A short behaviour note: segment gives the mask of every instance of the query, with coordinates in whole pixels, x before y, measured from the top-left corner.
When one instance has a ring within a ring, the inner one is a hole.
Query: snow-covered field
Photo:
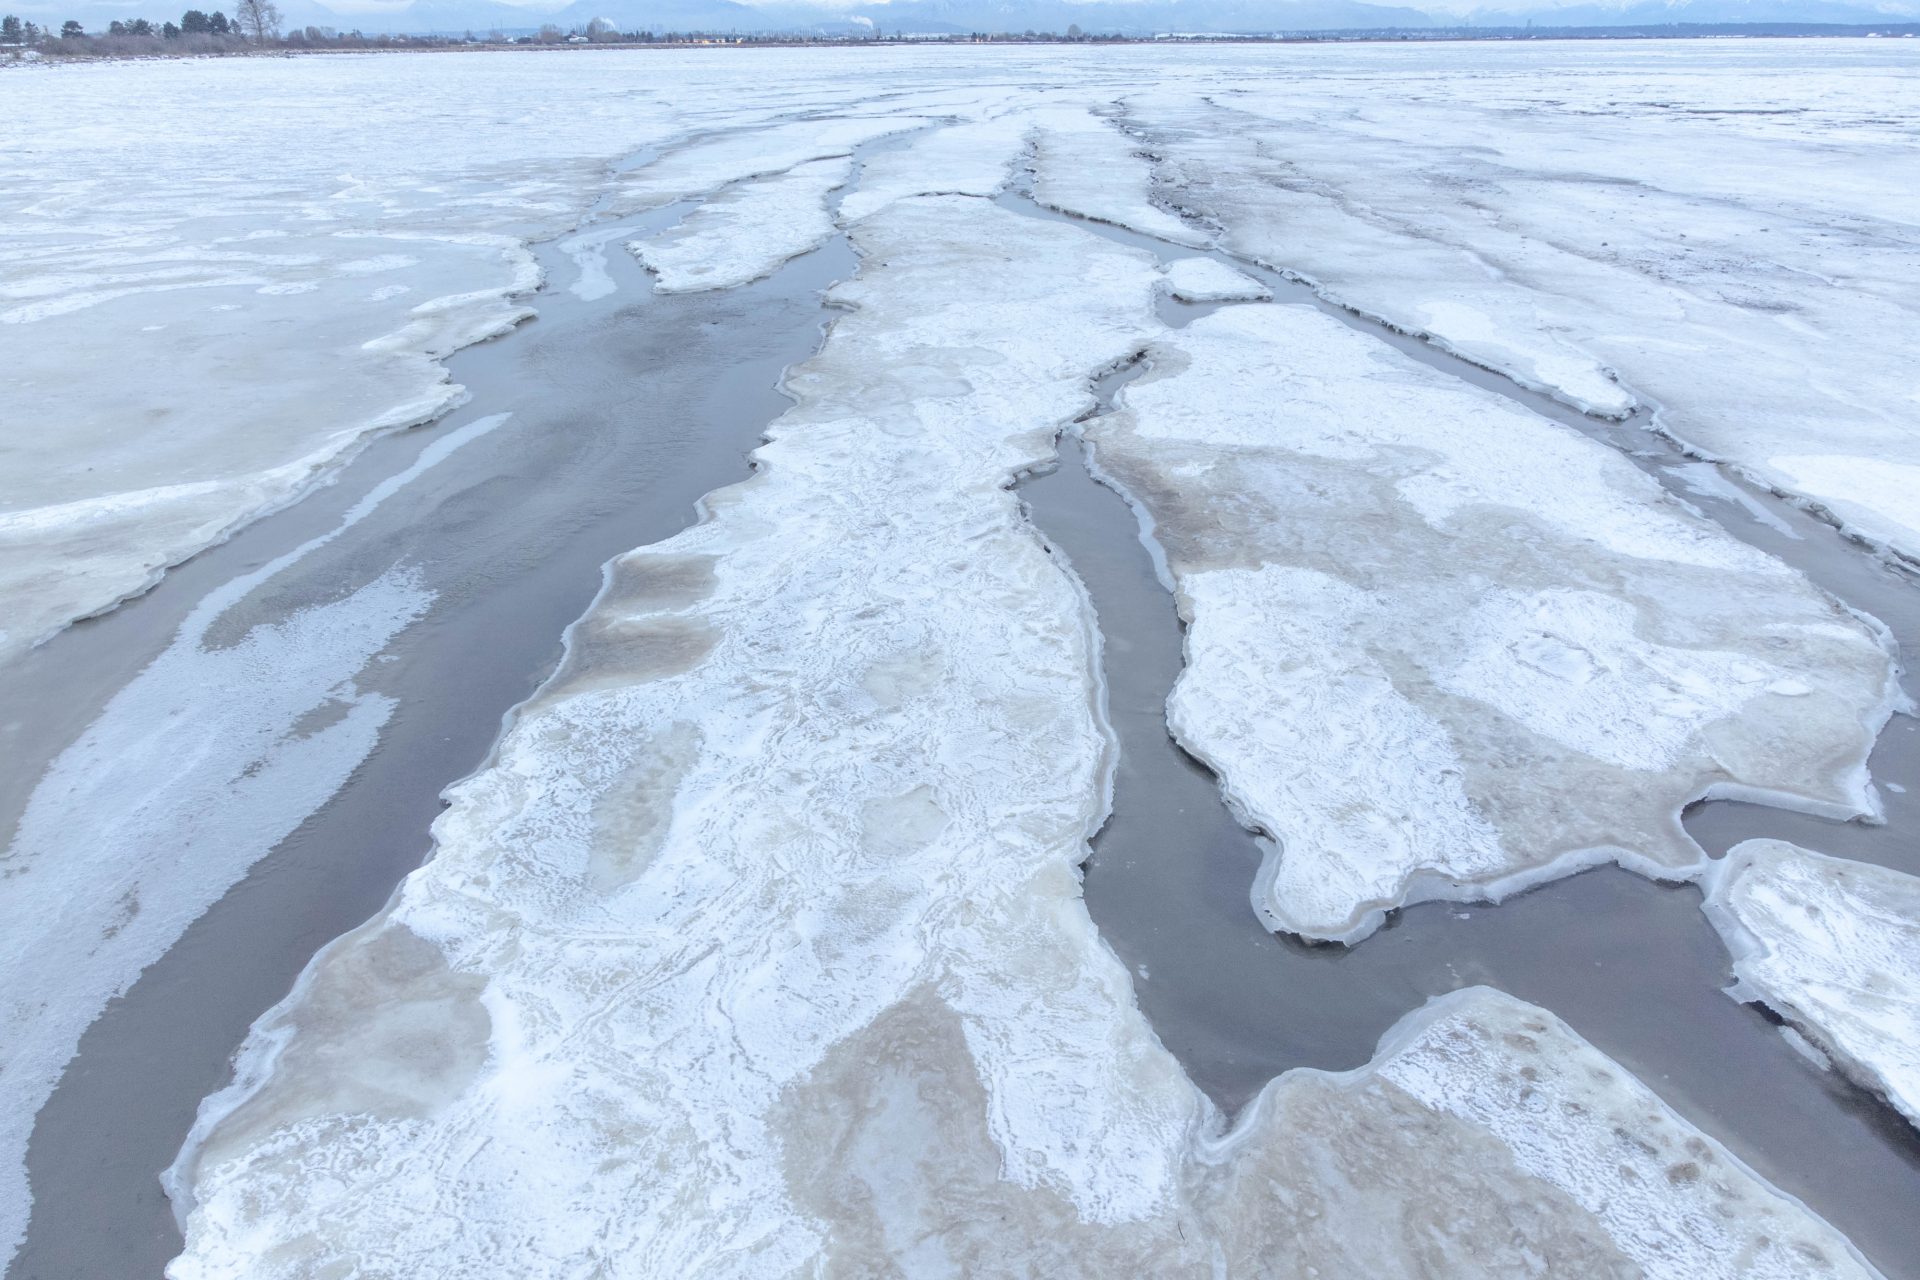
[[[1138,359],[1146,371],[1083,428],[1102,473],[1133,502],[1191,630],[1169,725],[1272,847],[1251,893],[1275,929],[1360,944],[1393,908],[1419,898],[1491,899],[1607,859],[1664,879],[1707,878],[1744,985],[1912,1115],[1911,883],[1769,848],[1712,865],[1679,824],[1697,797],[1742,797],[1844,819],[1881,810],[1866,755],[1902,697],[1887,629],[1716,526],[1602,443],[1407,355],[1229,266],[1233,258],[1310,278],[1324,295],[1600,415],[1656,407],[1653,425],[1902,552],[1920,553],[1920,368],[1915,359],[1918,52],[1890,41],[1728,45],[762,51],[343,57],[22,69],[3,78],[20,145],[0,152],[1,663],[7,663],[332,476],[375,434],[434,418],[462,398],[438,360],[539,310],[533,240],[561,238],[581,303],[620,307],[606,256],[630,252],[665,294],[734,288],[846,234],[860,266],[827,297],[831,328],[741,483],[708,496],[695,527],[614,561],[563,662],[434,827],[435,853],[376,919],[328,946],[240,1049],[233,1087],[210,1098],[168,1183],[187,1233],[175,1280],[313,1275],[1264,1274],[1873,1275],[1850,1245],[1551,1014],[1478,987],[1411,1011],[1370,1064],[1346,1075],[1288,1072],[1237,1117],[1222,1116],[1155,1036],[1081,901],[1078,869],[1108,808],[1115,747],[1099,682],[1100,620],[1009,490],[1095,402],[1095,379]],[[26,1139],[89,1022],[369,754],[392,703],[354,682],[431,599],[402,569],[318,609],[230,636],[218,624],[280,561],[214,594],[72,744],[53,744],[0,863],[0,1251],[27,1223]],[[1167,297],[1220,308],[1171,328]],[[1896,988],[1863,1012],[1856,975]],[[419,468],[498,424],[481,418]]]

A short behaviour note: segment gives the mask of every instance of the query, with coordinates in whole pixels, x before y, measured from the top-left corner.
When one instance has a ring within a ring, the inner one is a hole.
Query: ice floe
[[[1141,509],[1172,570],[1188,631],[1188,665],[1169,703],[1177,738],[1216,770],[1235,812],[1274,840],[1254,896],[1272,927],[1319,939],[1358,940],[1405,900],[1490,899],[1606,859],[1670,879],[1694,874],[1705,857],[1679,827],[1679,809],[1704,794],[1756,798],[1836,816],[1877,811],[1863,761],[1899,695],[1883,635],[1788,569],[1702,520],[1611,449],[1421,364],[1309,307],[1264,305],[1223,310],[1159,339],[1149,350],[1150,371],[1121,390],[1118,411],[1086,425],[1098,468]]]
[[[733,287],[770,274],[784,262],[818,246],[834,233],[835,225],[826,203],[828,194],[846,182],[852,163],[845,157],[805,162],[783,173],[742,182],[703,202],[674,228],[628,245],[655,277],[658,292],[676,293]]]
[[[1751,840],[1736,846],[1708,872],[1704,909],[1733,955],[1734,998],[1760,1001],[1785,1018],[1853,1080],[1884,1097],[1910,1121],[1920,1126],[1920,878],[1879,866],[1824,856],[1778,840]]]
[[[1059,211],[1132,229],[1176,244],[1198,246],[1208,243],[1209,235],[1155,204],[1153,172],[1138,143],[1121,131],[1117,121],[1080,107],[1066,106],[1037,110],[1033,144],[1034,197],[1039,203]]]
[[[1188,257],[1174,260],[1165,269],[1169,293],[1178,300],[1191,303],[1261,301],[1270,299],[1271,291],[1258,281],[1216,259],[1205,257]]]
[[[1032,120],[1024,114],[1014,113],[934,128],[900,149],[881,151],[864,162],[857,189],[848,193],[840,203],[840,217],[852,223],[898,199],[927,194],[995,195],[1008,181],[1011,169],[1023,153]]]
[[[487,769],[453,789],[433,855],[375,920],[328,948],[242,1048],[234,1086],[209,1101],[169,1181],[187,1228],[173,1280],[294,1277],[335,1269],[416,1276],[912,1274],[1448,1274],[1863,1277],[1873,1273],[1830,1227],[1762,1182],[1551,1016],[1485,989],[1457,993],[1408,1018],[1363,1070],[1281,1076],[1231,1130],[1152,1034],[1082,905],[1076,867],[1102,814],[1111,746],[1093,680],[1096,638],[1083,594],[1026,523],[1008,484],[1049,457],[1053,432],[1092,405],[1087,379],[1148,341],[1158,273],[1148,256],[972,198],[898,199],[857,226],[862,274],[832,293],[845,310],[820,353],[788,377],[797,405],[773,426],[752,479],[708,497],[700,525],[614,562],[556,677],[519,711]]]
[[[1172,198],[1219,226],[1222,246],[1308,278],[1328,296],[1599,413],[1655,408],[1659,426],[1698,450],[1825,507],[1853,531],[1920,554],[1920,512],[1913,497],[1920,453],[1913,398],[1920,360],[1904,337],[1920,326],[1920,270],[1910,206],[1920,170],[1904,124],[1920,106],[1920,91],[1900,58],[1701,45],[1653,59],[1623,49],[1591,57],[1490,50],[1467,75],[1450,58],[1335,56],[1286,78],[1253,78],[1224,93],[1174,85],[1128,97],[1125,120],[1155,153]]]
[[[254,864],[328,799],[371,752],[395,705],[393,697],[360,686],[364,671],[398,633],[423,614],[434,597],[406,565],[395,565],[332,601],[303,608],[277,621],[248,626],[235,622],[237,609],[285,570],[341,536],[410,482],[506,420],[499,414],[450,431],[354,505],[334,528],[211,593],[187,618],[169,646],[115,696],[79,738],[57,757],[34,789],[0,861],[0,992],[0,1040],[7,1046],[0,1077],[9,1104],[0,1120],[0,1225],[23,1225],[27,1208],[25,1153],[34,1115],[54,1088],[88,1025]]]

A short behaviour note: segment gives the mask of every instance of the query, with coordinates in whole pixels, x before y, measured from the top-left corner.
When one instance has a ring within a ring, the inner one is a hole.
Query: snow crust
[[[1177,300],[1194,303],[1256,301],[1265,301],[1271,298],[1271,291],[1254,279],[1213,258],[1189,257],[1174,260],[1165,269],[1169,291]]]
[[[831,293],[844,309],[820,353],[788,376],[797,405],[774,425],[751,480],[708,496],[699,526],[615,560],[556,677],[519,711],[487,769],[452,790],[433,856],[376,919],[325,950],[241,1050],[234,1086],[209,1100],[168,1183],[185,1215],[186,1251],[168,1270],[174,1280],[319,1274],[701,1276],[844,1274],[1412,1273],[1703,1276],[1872,1274],[1830,1228],[1759,1181],[1549,1016],[1483,989],[1442,1000],[1401,1028],[1373,1066],[1343,1077],[1298,1071],[1273,1082],[1232,1132],[1156,1040],[1086,914],[1075,869],[1102,814],[1111,747],[1094,680],[1097,634],[1080,588],[1031,531],[1008,485],[1051,454],[1053,433],[1092,405],[1088,380],[1152,338],[1153,260],[1079,229],[959,196],[896,200],[855,228],[862,273]],[[1571,1151],[1541,1149],[1550,1122]]]
[[[1400,903],[1428,898],[1487,899],[1609,859],[1666,879],[1695,874],[1704,856],[1679,827],[1679,809],[1702,794],[1736,794],[1837,816],[1878,812],[1863,762],[1899,695],[1884,636],[1790,570],[1708,524],[1609,448],[1421,364],[1309,307],[1256,305],[1217,312],[1158,339],[1148,351],[1150,372],[1121,390],[1117,412],[1086,424],[1098,468],[1150,517],[1188,623],[1188,664],[1168,704],[1175,737],[1215,769],[1237,814],[1275,840],[1253,893],[1271,927],[1318,939],[1357,941]]]
[[[339,537],[407,484],[507,419],[500,415],[477,420],[433,442],[410,467],[369,492],[336,527],[211,593],[187,618],[167,648],[115,696],[79,739],[57,757],[33,791],[4,852],[5,890],[0,900],[0,1041],[7,1046],[0,1077],[9,1104],[0,1115],[0,1226],[24,1228],[28,1203],[25,1154],[35,1114],[52,1092],[88,1025],[254,864],[327,800],[371,753],[396,704],[389,695],[363,686],[371,664],[394,637],[424,613],[434,596],[406,565],[395,565],[335,600],[226,635],[248,598],[290,567]]]
[[[820,245],[834,233],[835,224],[826,207],[827,194],[846,183],[852,164],[848,158],[808,161],[779,174],[738,184],[701,204],[673,229],[628,245],[656,277],[656,290],[665,294],[735,287],[771,273],[786,261]]]
[[[1920,879],[1880,866],[1827,857],[1781,841],[1752,839],[1735,847],[1707,874],[1704,910],[1733,954],[1734,998],[1761,1001],[1787,1019],[1852,1080],[1886,1098],[1910,1122],[1920,1126]]]
[[[1326,296],[1451,348],[1581,407],[1617,416],[1638,404],[1657,410],[1658,426],[1700,451],[1831,510],[1845,526],[1911,555],[1920,550],[1920,513],[1901,474],[1920,466],[1920,422],[1913,410],[1920,360],[1905,337],[1920,325],[1920,268],[1910,197],[1920,177],[1907,126],[1920,104],[1908,56],[1867,45],[1826,50],[1703,42],[1647,49],[1481,48],[1462,61],[1427,50],[1342,51],[1216,92],[1176,82],[1128,98],[1127,122],[1162,160],[1156,174],[1181,205],[1219,228],[1221,246],[1310,279]]]
[[[1047,207],[1097,221],[1116,224],[1178,245],[1205,246],[1211,237],[1153,203],[1154,175],[1137,142],[1123,133],[1114,119],[1080,107],[1066,106],[1037,111],[1033,148],[1034,198]]]
[[[1024,152],[1032,120],[1026,113],[1014,111],[932,129],[900,149],[879,152],[864,163],[857,190],[849,192],[840,203],[839,216],[847,222],[857,222],[898,199],[925,194],[960,194],[984,197],[997,193],[1007,184],[1012,169]]]

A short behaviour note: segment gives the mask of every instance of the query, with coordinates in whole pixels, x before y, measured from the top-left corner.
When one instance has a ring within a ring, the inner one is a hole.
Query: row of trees
[[[157,26],[148,19],[113,20],[105,33],[89,34],[80,22],[68,19],[57,33],[11,14],[0,17],[0,45],[40,46],[51,41],[95,41],[106,39],[124,47],[126,41],[172,42],[184,40],[197,47],[217,47],[224,42],[235,41],[263,44],[280,38],[281,16],[273,0],[239,0],[232,19],[219,9],[211,13],[189,8],[177,23],[168,20]],[[139,51],[138,45],[127,51]]]

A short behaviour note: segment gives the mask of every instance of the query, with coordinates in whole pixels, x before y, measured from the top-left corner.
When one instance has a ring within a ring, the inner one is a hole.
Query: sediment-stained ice
[[[1679,826],[1680,808],[1703,795],[1751,797],[1836,816],[1877,811],[1863,761],[1899,695],[1882,635],[1789,569],[1706,523],[1611,449],[1425,366],[1307,306],[1228,308],[1163,337],[1148,350],[1149,372],[1121,390],[1118,411],[1086,425],[1098,467],[1141,511],[1171,568],[1187,633],[1188,664],[1168,704],[1174,735],[1216,770],[1235,813],[1274,839],[1253,896],[1271,927],[1319,939],[1357,941],[1405,900],[1488,899],[1608,859],[1665,879],[1693,875],[1705,857]]]
[[[848,311],[788,384],[798,403],[772,430],[752,479],[708,497],[701,525],[615,561],[557,676],[520,710],[487,769],[454,789],[433,856],[376,919],[328,948],[243,1047],[233,1088],[209,1101],[171,1179],[188,1238],[174,1280],[355,1274],[570,1276],[965,1274],[1572,1274],[1869,1276],[1832,1229],[1761,1183],[1549,1016],[1486,990],[1449,997],[1403,1025],[1369,1069],[1282,1076],[1231,1132],[1152,1034],[1083,908],[1075,868],[1102,813],[1111,745],[1099,713],[1093,621],[1077,585],[1026,524],[1009,483],[1048,457],[1053,431],[1090,407],[1089,378],[1148,341],[1158,273],[1148,256],[975,198],[898,200],[858,225],[861,275],[832,294]]]
[[[1206,257],[1188,257],[1175,260],[1165,268],[1169,293],[1178,300],[1195,303],[1251,301],[1264,301],[1271,298],[1271,292],[1266,286],[1220,261]]]
[[[1735,847],[1705,876],[1705,910],[1733,955],[1734,998],[1762,1002],[1793,1024],[1851,1079],[1884,1097],[1911,1122],[1920,1126],[1920,879],[1880,866],[1827,857],[1778,840],[1750,840]]]
[[[1595,55],[1508,50],[1475,55],[1473,74],[1425,55],[1332,59],[1287,78],[1255,78],[1223,92],[1178,86],[1128,98],[1126,119],[1156,155],[1174,200],[1219,228],[1223,247],[1311,279],[1328,297],[1416,332],[1580,406],[1615,415],[1643,403],[1664,431],[1776,488],[1818,503],[1862,536],[1920,555],[1920,514],[1911,477],[1920,471],[1920,427],[1913,408],[1920,362],[1906,336],[1920,327],[1920,254],[1910,195],[1920,182],[1909,126],[1920,101],[1910,66],[1867,49],[1811,59],[1804,51],[1721,45]]]
[[[0,859],[0,1044],[0,1086],[9,1102],[0,1117],[0,1227],[23,1227],[28,1203],[25,1156],[33,1119],[72,1058],[87,1026],[258,860],[326,801],[370,754],[396,703],[385,693],[361,687],[367,669],[389,642],[426,610],[434,596],[406,565],[396,565],[336,599],[254,626],[240,621],[247,598],[325,544],[335,541],[408,483],[506,420],[498,415],[465,425],[429,445],[411,467],[382,483],[352,507],[335,528],[214,591],[188,616],[168,647],[115,696],[77,741],[57,756],[34,790]]]
[[[781,173],[736,184],[702,203],[674,228],[628,245],[656,279],[655,290],[665,293],[693,292],[738,286],[771,273],[788,260],[819,246],[833,234],[836,225],[826,206],[829,193],[846,183],[852,162],[844,157],[802,163]]]
[[[197,1204],[179,1276],[295,1274],[339,1260],[550,1275],[597,1263],[617,1275],[688,1266],[706,1275],[787,1273],[819,1251],[822,1227],[790,1204],[776,1104],[836,1045],[916,990],[928,990],[961,1029],[992,1101],[987,1121],[1013,1183],[1048,1190],[1091,1221],[1147,1216],[1172,1193],[1179,1148],[1205,1106],[1140,1022],[1112,1023],[1131,996],[1124,970],[1094,943],[1073,871],[1101,809],[1106,742],[1096,714],[1088,623],[1074,587],[1026,526],[1007,484],[1050,453],[1052,432],[1091,403],[1086,380],[1145,340],[1155,269],[1150,258],[968,198],[898,201],[860,226],[858,244],[872,269],[832,294],[846,308],[823,352],[787,379],[800,404],[775,426],[752,480],[709,497],[705,523],[616,563],[559,676],[519,716],[490,769],[457,788],[433,858],[378,920],[331,950],[247,1049],[236,1095],[216,1102],[182,1175]],[[440,1008],[483,1031],[458,1063],[422,1082],[403,1043],[330,1048],[343,1032],[323,1010],[391,999]],[[462,1205],[451,1234],[418,1213],[431,1203]],[[388,974],[387,953],[423,958],[364,990],[355,973]],[[259,1189],[271,1183],[292,1213],[262,1215]]]

